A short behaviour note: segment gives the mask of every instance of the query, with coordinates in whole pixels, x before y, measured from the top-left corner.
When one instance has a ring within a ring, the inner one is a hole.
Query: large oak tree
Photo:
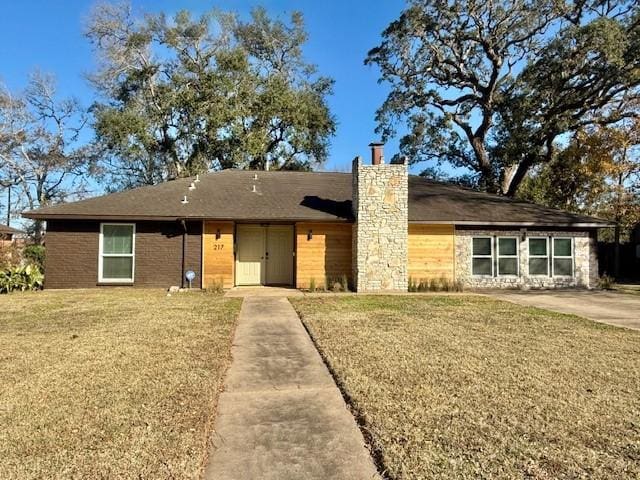
[[[327,105],[327,96],[331,94],[333,81],[318,74],[315,67],[303,58],[302,48],[307,38],[301,13],[293,13],[288,22],[270,19],[264,9],[255,9],[249,21],[243,21],[233,14],[215,11],[194,18],[185,10],[168,19],[164,14],[136,17],[127,5],[102,4],[95,9],[86,32],[98,55],[99,67],[91,78],[102,98],[94,107],[96,147],[101,158],[102,171],[112,188],[126,188],[204,172],[213,169],[236,168],[308,169],[326,160],[329,140],[335,130],[335,122]]]
[[[620,271],[620,242],[629,240],[629,235],[634,226],[640,222],[640,121],[622,121],[620,125],[587,127],[576,132],[567,145],[558,149],[552,160],[536,167],[527,175],[518,192],[519,197],[538,203],[579,213],[596,216],[610,220],[616,224],[612,231],[602,231],[601,236],[606,240],[612,240],[614,244],[614,273],[617,278]]]
[[[630,106],[640,94],[640,8],[636,1],[612,0],[454,0],[446,2],[435,0],[409,0],[408,7],[384,32],[382,43],[370,51],[366,63],[379,65],[382,80],[390,84],[391,91],[378,113],[379,130],[385,138],[396,134],[400,122],[406,122],[408,133],[401,138],[401,153],[409,156],[412,162],[443,162],[471,171],[478,186],[492,192],[514,195],[529,170],[534,166],[551,160],[559,139],[587,126],[613,124],[636,114]]]

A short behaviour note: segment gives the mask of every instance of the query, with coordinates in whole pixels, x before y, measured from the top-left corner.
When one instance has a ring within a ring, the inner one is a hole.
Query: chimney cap
[[[372,142],[367,146],[372,147],[383,146],[385,145],[384,142]]]

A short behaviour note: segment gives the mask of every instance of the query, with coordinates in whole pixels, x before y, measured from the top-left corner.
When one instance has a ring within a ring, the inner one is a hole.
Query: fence
[[[619,259],[619,273],[616,280],[640,281],[640,244],[629,243],[620,244]],[[607,242],[598,242],[598,249],[599,271],[600,275],[606,274],[611,276],[615,276],[615,244]]]

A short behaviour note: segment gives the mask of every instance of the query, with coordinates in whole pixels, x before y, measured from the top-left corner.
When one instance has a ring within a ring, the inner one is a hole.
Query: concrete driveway
[[[561,290],[563,291],[509,291],[493,292],[488,294],[496,298],[527,306],[532,306],[564,313],[573,314],[596,321],[622,327],[640,330],[640,295],[598,291]]]

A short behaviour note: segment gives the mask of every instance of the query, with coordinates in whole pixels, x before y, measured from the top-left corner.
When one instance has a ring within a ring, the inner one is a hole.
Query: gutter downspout
[[[186,263],[187,245],[187,241],[186,237],[187,233],[187,227],[185,219],[181,219],[180,222],[183,230],[182,237],[182,250],[181,273],[181,288],[185,288],[185,269]]]

